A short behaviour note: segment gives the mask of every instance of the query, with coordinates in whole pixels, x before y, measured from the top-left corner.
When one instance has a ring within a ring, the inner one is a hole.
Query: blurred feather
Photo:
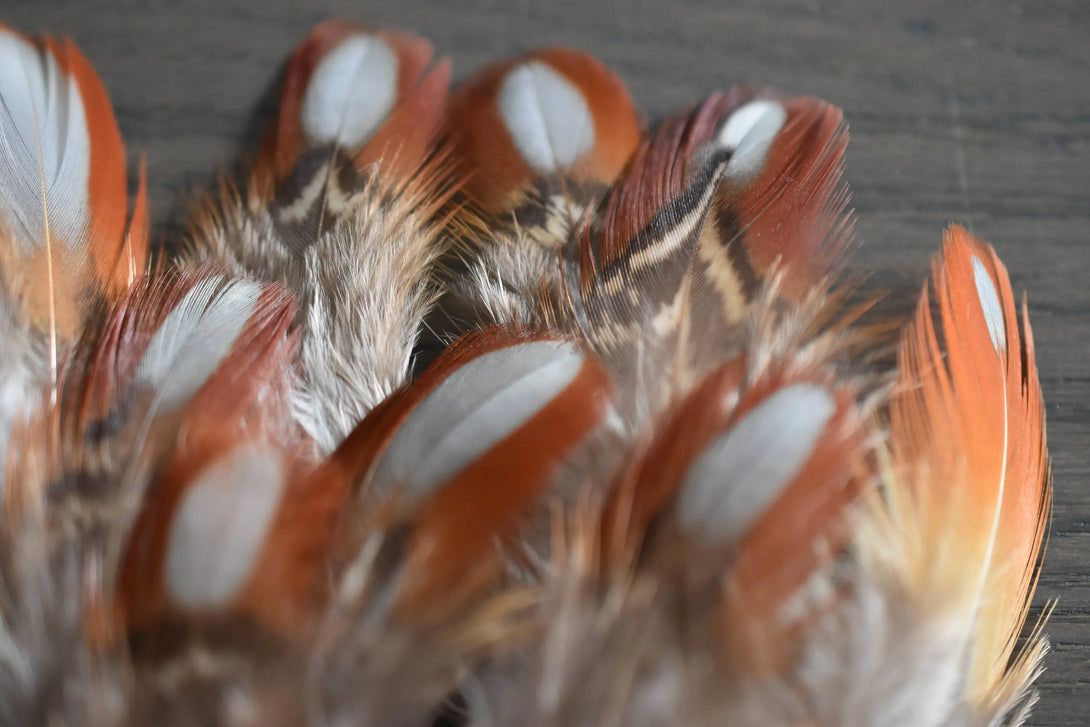
[[[148,230],[143,166],[131,222],[127,230],[126,156],[107,94],[92,67],[70,40],[31,39],[0,25],[0,327],[5,343],[0,349],[0,369],[4,381],[0,403],[0,464],[7,463],[7,441],[13,424],[35,414],[41,388],[49,387],[54,401],[59,386],[58,367],[73,341],[100,321],[103,307],[122,297],[145,266]],[[0,493],[4,484],[6,467],[0,467]]]

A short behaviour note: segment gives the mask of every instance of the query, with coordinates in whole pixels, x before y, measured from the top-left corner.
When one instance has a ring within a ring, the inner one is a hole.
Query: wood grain
[[[1016,290],[1028,291],[1046,403],[1057,498],[1038,601],[1059,600],[1048,630],[1053,641],[1033,725],[1083,725],[1090,722],[1090,295],[1090,5],[1081,0],[1049,2],[933,2],[874,3],[858,0],[717,2],[713,1],[564,2],[365,2],[361,0],[140,2],[52,2],[5,0],[0,18],[23,30],[71,34],[100,71],[113,97],[132,161],[146,153],[158,236],[174,236],[184,215],[183,195],[200,189],[252,146],[274,107],[274,83],[289,51],[314,22],[334,15],[414,29],[454,58],[457,77],[498,56],[559,43],[593,51],[620,73],[651,120],[727,84],[754,83],[825,97],[843,107],[852,127],[847,172],[858,216],[858,268],[872,270],[874,283],[914,295],[947,222],[960,221],[994,244],[1011,271]]]

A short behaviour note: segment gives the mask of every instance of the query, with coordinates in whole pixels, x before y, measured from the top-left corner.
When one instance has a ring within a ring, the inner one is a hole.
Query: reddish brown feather
[[[287,333],[294,314],[292,300],[272,285],[263,292],[249,321],[226,357],[185,407],[168,439],[170,449],[146,495],[144,504],[128,538],[118,588],[118,607],[122,619],[130,627],[142,627],[172,608],[164,589],[162,571],[172,518],[189,488],[202,472],[238,447],[257,445],[282,452],[297,470],[306,460],[291,454],[300,446],[300,434],[292,427],[283,427],[288,417],[291,368],[297,337]],[[289,611],[293,604],[266,603],[266,607],[277,615]],[[283,619],[269,618],[279,626]]]
[[[408,575],[398,602],[403,612],[418,615],[445,609],[474,586],[472,575],[480,566],[495,558],[496,568],[500,565],[496,552],[489,552],[494,542],[515,535],[518,517],[549,487],[557,470],[570,453],[599,425],[607,412],[611,387],[609,375],[597,360],[588,357],[574,380],[535,415],[442,486],[425,504],[415,522],[405,569]]]
[[[688,468],[715,436],[724,430],[733,417],[745,371],[745,358],[739,358],[720,367],[708,375],[662,418],[662,423],[632,462],[628,464],[611,493],[604,510],[601,528],[605,563],[629,561],[655,517],[673,500]]]
[[[521,64],[536,61],[549,66],[575,85],[588,105],[597,130],[595,146],[569,169],[558,170],[573,180],[611,184],[621,173],[639,141],[641,130],[639,116],[623,83],[597,59],[587,54],[564,48],[554,48],[538,51],[489,66],[457,89],[450,102],[450,132],[462,174],[466,177],[464,192],[486,213],[499,216],[513,208],[536,176],[516,147],[501,117],[497,104],[499,88],[508,72]]]
[[[604,219],[604,233],[599,263],[600,268],[609,264],[623,253],[629,241],[648,225],[663,205],[683,192],[690,182],[694,171],[694,157],[714,136],[719,126],[730,112],[753,95],[739,88],[712,97],[698,107],[674,115],[661,124],[649,138],[644,139],[634,154],[626,172],[610,197]]]
[[[855,394],[849,387],[836,385],[826,374],[781,372],[763,379],[739,404],[738,419],[777,389],[793,383],[814,382],[830,388],[837,409],[801,470],[753,525],[737,546],[726,583],[722,620],[733,659],[745,669],[759,673],[778,668],[791,659],[799,642],[791,636],[806,625],[785,612],[788,602],[816,574],[842,553],[850,539],[850,512],[870,478],[870,468],[863,446],[866,437],[855,412]]]
[[[721,189],[720,202],[736,210],[747,251],[757,272],[763,275],[776,266],[784,271],[783,294],[798,299],[827,273],[850,237],[850,221],[843,216],[848,201],[847,190],[840,185],[847,134],[841,110],[816,99],[799,98],[784,101],[788,117],[769,151],[763,170],[756,179],[739,187],[726,184]]]
[[[113,307],[101,329],[90,330],[86,337],[86,351],[71,356],[71,366],[65,377],[70,382],[65,407],[75,431],[82,432],[105,416],[122,400],[131,384],[142,357],[159,327],[191,290],[203,280],[219,273],[212,268],[198,267],[182,270],[174,268],[157,271],[139,278],[125,297]],[[269,286],[258,304],[250,321],[259,322],[263,313],[291,303],[281,288]],[[243,340],[247,333],[245,329],[238,340]]]
[[[719,186],[700,246],[712,246],[701,255],[723,258],[729,245],[743,244],[751,271],[736,270],[734,261],[723,259],[735,276],[765,278],[774,271],[780,271],[779,292],[797,301],[828,275],[850,238],[851,220],[845,214],[848,196],[841,182],[841,165],[848,138],[840,110],[814,99],[784,97],[741,87],[712,96],[701,105],[667,119],[636,151],[629,168],[610,196],[603,219],[600,247],[597,257],[591,251],[597,240],[590,229],[583,230],[581,245],[581,284],[585,290],[600,269],[620,258],[634,240],[647,229],[670,201],[678,198],[705,168],[717,134],[733,112],[752,100],[769,99],[783,105],[787,115],[756,177],[738,180],[725,175]],[[725,231],[715,225],[721,211],[733,224],[736,238],[720,239]]]
[[[451,72],[449,60],[444,59],[427,73],[433,54],[431,43],[411,34],[397,31],[373,30],[362,24],[344,20],[330,20],[316,26],[296,50],[289,62],[283,83],[278,118],[266,134],[254,171],[255,178],[281,181],[290,175],[300,156],[310,144],[302,127],[301,112],[306,89],[318,64],[343,41],[357,34],[370,34],[389,44],[398,60],[397,96],[393,110],[361,148],[352,150],[357,167],[363,170],[376,162],[396,179],[403,179],[414,173],[429,153],[442,122]]]
[[[772,394],[791,384],[815,383],[831,391],[837,408],[799,471],[782,488],[778,497],[753,521],[739,541],[713,544],[691,535],[670,532],[654,549],[664,554],[672,544],[683,548],[684,568],[693,569],[699,583],[710,572],[715,583],[722,583],[722,610],[719,621],[728,655],[737,667],[758,674],[783,665],[794,649],[792,630],[798,625],[784,613],[787,602],[849,541],[848,512],[867,480],[862,431],[855,417],[854,394],[848,387],[836,387],[828,374],[784,368],[769,370],[753,384],[745,384],[746,362],[741,357],[708,374],[665,418],[650,442],[625,471],[606,504],[602,524],[604,567],[630,567],[661,513],[667,512],[694,462],[717,437],[729,431]],[[675,552],[666,559],[670,569],[677,567]],[[761,487],[768,483],[752,482],[744,486]]]

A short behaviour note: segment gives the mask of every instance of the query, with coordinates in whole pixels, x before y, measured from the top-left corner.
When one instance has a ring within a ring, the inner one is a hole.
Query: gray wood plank
[[[157,234],[172,234],[184,216],[183,193],[193,194],[251,146],[274,107],[273,83],[289,51],[314,22],[335,15],[415,29],[455,59],[456,75],[463,76],[493,57],[558,43],[591,50],[620,72],[651,119],[726,85],[747,81],[827,98],[843,107],[853,128],[846,175],[853,187],[861,246],[855,264],[874,271],[875,280],[895,288],[916,289],[947,221],[962,221],[995,245],[1011,271],[1016,289],[1028,290],[1046,402],[1056,491],[1052,536],[1037,601],[1059,599],[1049,630],[1053,641],[1034,725],[1082,725],[1090,722],[1090,331],[1090,240],[1090,6],[1082,0],[869,3],[862,0],[752,0],[744,2],[641,0],[634,2],[431,1],[401,4],[356,0],[245,2],[241,0],[197,0],[184,4],[132,0],[51,2],[4,0],[0,19],[25,31],[48,30],[72,35],[99,70],[110,90],[133,160],[146,153]]]

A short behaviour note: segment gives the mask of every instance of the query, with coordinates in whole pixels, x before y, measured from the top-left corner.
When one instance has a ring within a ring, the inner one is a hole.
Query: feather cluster
[[[452,87],[450,63],[417,36],[337,21],[319,24],[293,54],[284,76],[279,110],[246,179],[226,179],[194,214],[189,234],[150,262],[143,175],[130,208],[121,136],[101,82],[71,41],[29,38],[0,25],[0,725],[184,725],[1018,725],[1027,717],[1046,645],[1040,625],[1024,633],[1051,506],[1043,410],[1028,319],[994,250],[959,227],[949,228],[910,320],[879,320],[845,266],[853,226],[841,173],[848,132],[840,111],[825,102],[749,87],[719,93],[647,129],[619,78],[584,52],[552,48],[501,62]]]

